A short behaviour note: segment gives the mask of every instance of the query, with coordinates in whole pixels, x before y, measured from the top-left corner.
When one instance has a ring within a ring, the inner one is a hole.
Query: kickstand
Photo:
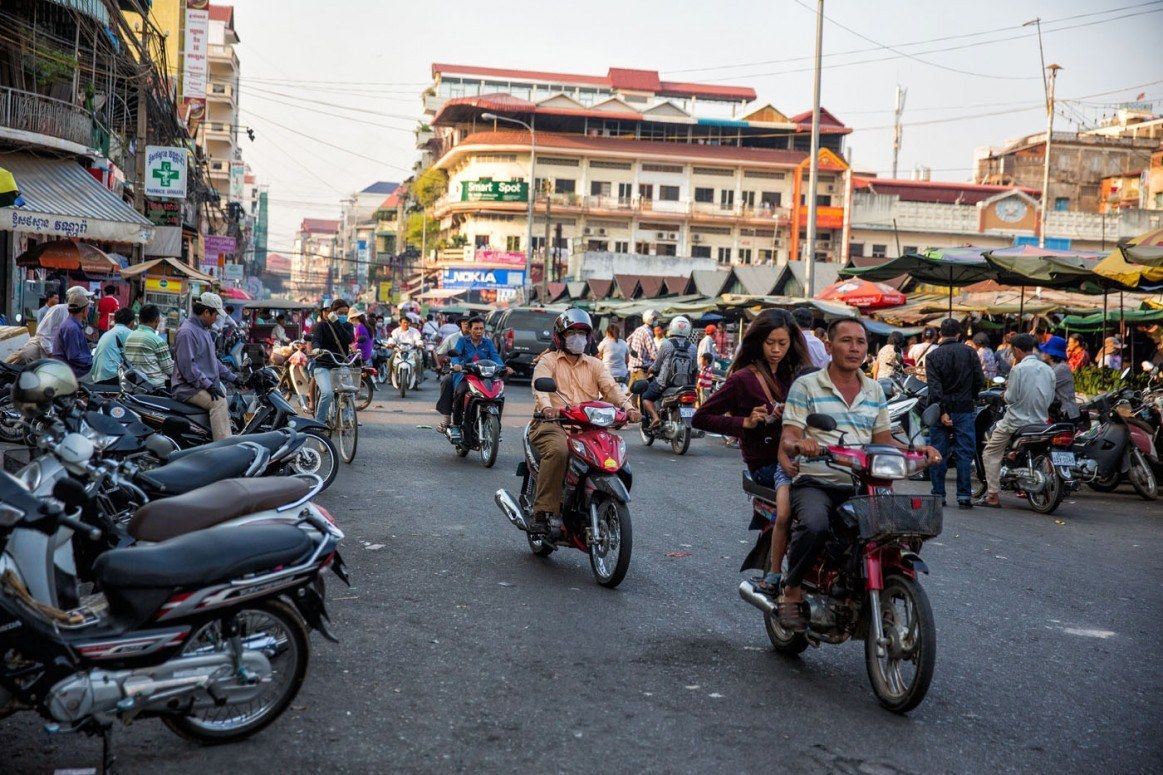
[[[112,725],[102,727],[101,733],[102,741],[102,766],[101,771],[102,775],[112,775],[114,772],[114,767],[115,757],[113,751],[113,736]]]

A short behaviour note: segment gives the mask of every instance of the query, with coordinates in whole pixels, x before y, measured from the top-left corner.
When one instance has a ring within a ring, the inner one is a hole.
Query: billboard
[[[145,194],[148,198],[161,199],[185,199],[187,191],[187,148],[147,145],[146,155]]]
[[[458,289],[487,289],[518,288],[523,286],[525,278],[525,270],[509,269],[482,269],[470,267],[450,267],[442,270],[441,275],[440,287]]]
[[[183,114],[188,127],[193,129],[204,119],[206,108],[206,97],[208,74],[209,2],[205,0],[186,0],[182,54],[182,69],[181,90]]]
[[[526,202],[528,198],[528,183],[523,181],[495,181],[490,178],[481,178],[476,180],[461,182],[461,201]]]
[[[231,161],[229,169],[229,202],[243,204],[245,200],[244,186],[245,178],[245,163],[238,161]]]
[[[516,251],[508,251],[484,248],[476,249],[473,260],[480,263],[501,264],[509,266],[524,267],[525,265],[527,256],[524,252]]]
[[[204,235],[204,248],[205,262],[220,265],[219,259],[227,255],[233,255],[236,251],[236,243],[234,237],[221,235]]]

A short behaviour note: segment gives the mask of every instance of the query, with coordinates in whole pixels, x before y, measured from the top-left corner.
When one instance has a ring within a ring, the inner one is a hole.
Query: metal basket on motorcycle
[[[922,540],[933,538],[942,533],[943,511],[942,499],[938,496],[926,495],[887,494],[883,495],[854,497],[842,507],[855,522],[861,539],[881,539],[918,538]]]
[[[331,369],[331,373],[333,389],[337,392],[350,393],[355,393],[359,391],[361,385],[362,371],[360,368],[351,366],[338,366]]]

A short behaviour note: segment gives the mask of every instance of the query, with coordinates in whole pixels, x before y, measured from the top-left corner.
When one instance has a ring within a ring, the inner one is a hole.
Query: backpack
[[[665,387],[690,387],[695,385],[697,369],[693,353],[694,348],[689,341],[685,341],[680,345],[677,341],[671,340],[675,344],[675,348],[671,355]]]

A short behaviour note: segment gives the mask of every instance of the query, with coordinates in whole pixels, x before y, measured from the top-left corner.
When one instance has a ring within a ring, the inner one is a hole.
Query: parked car
[[[519,374],[526,376],[532,376],[534,358],[548,347],[551,341],[552,324],[560,311],[546,309],[517,307],[506,310],[496,322],[495,336],[498,350],[505,364]]]
[[[493,340],[494,344],[499,348],[501,343],[498,340],[498,323],[507,311],[505,308],[495,309],[490,311],[485,318],[485,336]]]

